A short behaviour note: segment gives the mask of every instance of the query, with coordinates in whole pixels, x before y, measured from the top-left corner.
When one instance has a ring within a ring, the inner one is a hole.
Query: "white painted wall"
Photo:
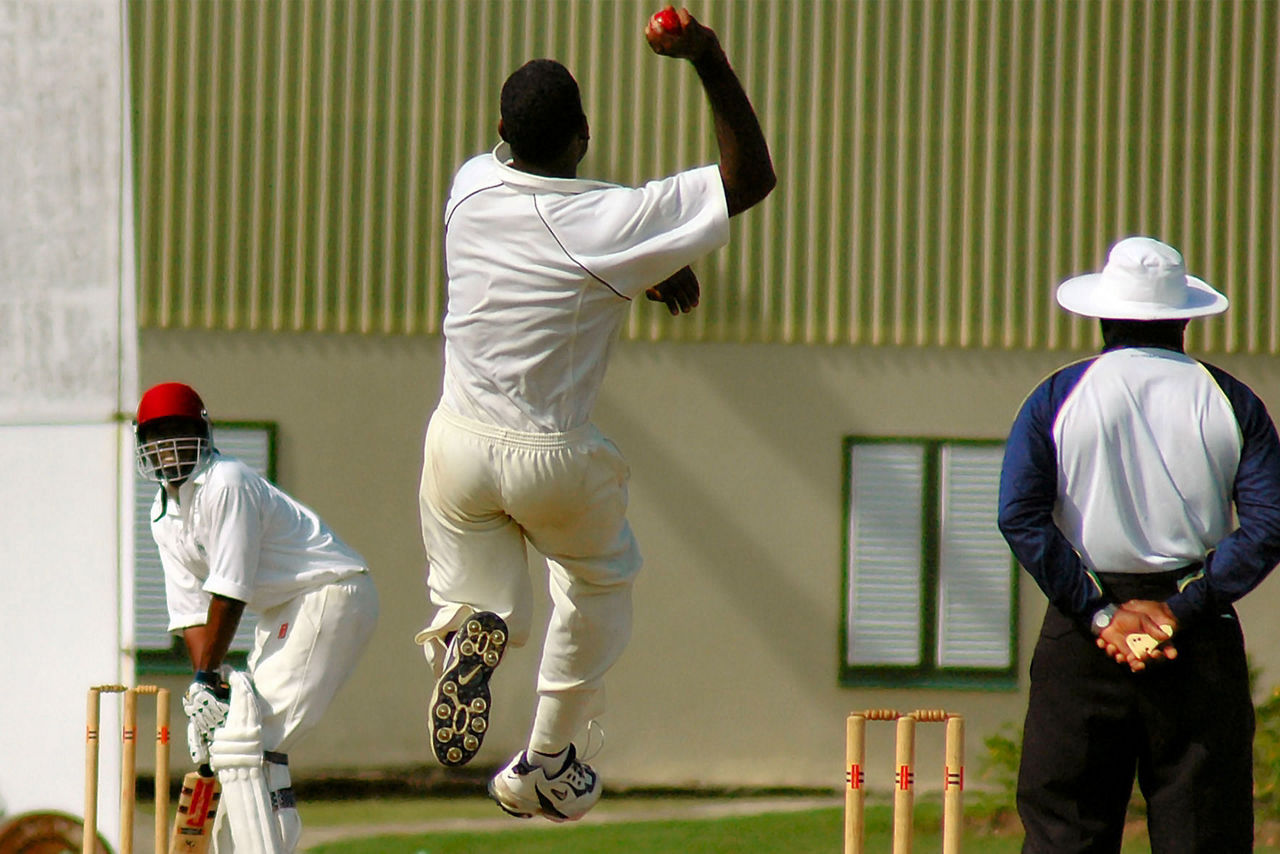
[[[131,589],[132,579],[119,555],[122,544],[118,462],[128,432],[113,423],[56,425],[3,425],[0,433],[0,549],[5,567],[0,586],[7,613],[0,623],[0,670],[5,702],[0,703],[0,793],[10,813],[53,808],[81,815],[86,691],[91,684],[124,681],[132,675],[120,632],[133,621],[120,605],[129,603],[120,590]],[[113,713],[106,713],[101,727],[104,831],[115,821],[120,727]],[[115,709],[119,695],[104,698],[104,709]]]
[[[0,597],[4,610],[0,625],[0,806],[10,815],[39,809],[81,814],[83,807],[86,693],[91,683],[132,682],[131,634],[132,543],[128,536],[132,503],[131,438],[127,418],[137,394],[132,219],[123,72],[122,3],[117,0],[0,0],[0,185],[0,488]],[[118,843],[118,765],[120,728],[114,698],[104,704],[100,828],[111,844]]]

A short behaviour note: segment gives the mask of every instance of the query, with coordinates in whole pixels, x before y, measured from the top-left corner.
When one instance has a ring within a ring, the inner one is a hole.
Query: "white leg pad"
[[[216,816],[212,832],[211,849],[211,854],[234,854],[235,849],[232,838],[230,823],[225,820],[225,810],[219,809]]]
[[[238,854],[286,854],[273,811],[265,773],[261,733],[261,717],[253,687],[246,673],[234,672],[228,680],[231,687],[230,709],[226,723],[216,730],[210,749],[210,763],[218,775],[222,790],[219,812],[230,829],[234,851]]]
[[[293,792],[286,754],[267,752],[265,754],[268,789],[283,845],[283,851],[293,854],[297,849],[300,841],[302,825]]]

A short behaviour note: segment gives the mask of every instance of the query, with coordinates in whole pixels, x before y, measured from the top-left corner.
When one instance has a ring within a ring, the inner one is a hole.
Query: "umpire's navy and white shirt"
[[[609,352],[632,298],[729,241],[728,211],[718,165],[703,166],[634,188],[585,179],[538,176],[511,167],[509,146],[503,142],[491,153],[471,158],[456,173],[444,214],[449,303],[444,321],[445,359],[441,407],[477,421],[527,433],[564,433],[587,423],[606,369]]]
[[[1203,569],[1185,579],[1167,604],[1180,621],[1227,606],[1257,585],[1280,559],[1280,442],[1263,402],[1245,385],[1222,370],[1177,351],[1153,347],[1120,347],[1062,368],[1040,384],[1022,405],[1007,442],[1000,486],[999,525],[1015,555],[1055,605],[1066,614],[1087,617],[1106,602],[1095,573],[1160,573],[1203,562]],[[1232,502],[1239,522],[1233,531]]]

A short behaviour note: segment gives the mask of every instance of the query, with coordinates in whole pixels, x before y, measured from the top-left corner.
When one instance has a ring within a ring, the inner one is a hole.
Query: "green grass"
[[[837,850],[840,837],[840,820],[837,811],[827,810],[803,814],[769,815],[706,821],[662,821],[472,833],[457,832],[385,837],[327,844],[309,850],[318,854],[473,854],[480,851],[500,851],[504,854],[616,854],[621,851],[636,854],[682,852],[686,854],[711,854],[715,852],[778,851],[781,839],[787,852],[831,852]]]
[[[346,827],[356,825],[392,824],[440,821],[454,819],[494,819],[503,814],[488,797],[429,797],[416,798],[396,796],[392,797],[344,800],[301,800],[299,806],[305,827]]]
[[[794,812],[708,819],[648,820],[644,816],[711,803],[707,798],[615,798],[602,802],[597,811],[610,819],[609,823],[556,825],[540,820],[507,820],[496,823],[502,829],[489,829],[501,815],[488,800],[467,798],[310,802],[302,807],[307,828],[367,827],[374,834],[379,825],[404,825],[453,819],[475,820],[478,829],[363,836],[309,846],[307,854],[475,854],[499,850],[505,854],[706,854],[841,854],[843,835],[842,810],[837,806]],[[980,830],[981,820],[967,827],[963,849],[971,854],[1014,854],[1020,850],[1022,836],[1016,832],[992,832]],[[913,852],[939,854],[941,849],[939,805],[922,801],[917,808]],[[865,851],[875,854],[892,850],[891,808],[887,805],[868,805]],[[1150,849],[1144,834],[1136,826],[1124,845],[1122,854],[1147,854]],[[1280,854],[1280,847],[1258,845],[1258,854]]]

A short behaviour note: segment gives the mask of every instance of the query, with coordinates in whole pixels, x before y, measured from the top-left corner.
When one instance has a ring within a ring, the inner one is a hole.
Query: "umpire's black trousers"
[[[1023,854],[1118,853],[1135,774],[1148,806],[1148,825],[1152,854],[1231,854],[1253,850],[1252,745],[1255,726],[1242,633],[1233,609],[1180,627],[1174,640],[1176,660],[1152,662],[1138,674],[1103,654],[1089,630],[1050,606],[1032,659],[1029,707],[1025,722],[1017,798],[1019,814],[1026,830]],[[1182,571],[1138,576],[1107,574],[1102,577],[1115,599],[1165,600],[1174,592]]]

